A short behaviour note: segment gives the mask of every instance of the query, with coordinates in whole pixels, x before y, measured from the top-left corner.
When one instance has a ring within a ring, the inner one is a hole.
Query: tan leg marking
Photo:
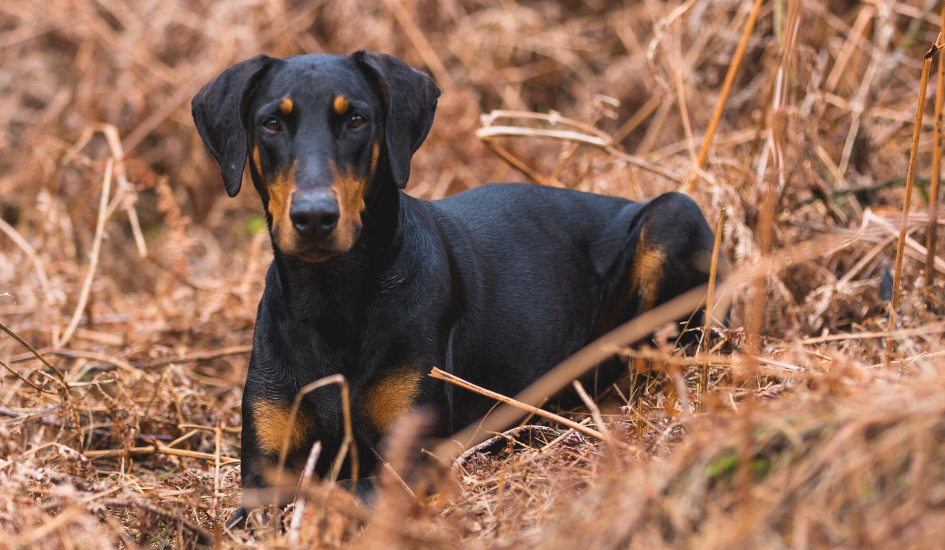
[[[284,97],[281,102],[279,106],[280,111],[287,115],[291,113],[293,109],[293,103],[292,99],[288,97]]]
[[[349,107],[349,101],[344,95],[339,95],[335,97],[333,103],[333,107],[335,112],[340,115],[345,113]]]
[[[640,297],[644,311],[654,307],[659,291],[666,257],[664,252],[654,247],[648,247],[645,238],[645,226],[641,231],[637,249],[632,264],[630,276],[631,286],[631,293],[637,292]]]
[[[266,452],[276,454],[280,453],[283,445],[288,437],[289,451],[300,449],[305,441],[309,426],[307,419],[303,417],[301,413],[297,414],[290,431],[288,423],[291,407],[280,403],[268,403],[259,401],[252,404],[254,430],[260,449]]]
[[[415,371],[403,369],[396,369],[365,389],[364,394],[364,408],[370,421],[379,432],[385,432],[394,420],[408,411],[414,404],[420,392],[421,373]]]

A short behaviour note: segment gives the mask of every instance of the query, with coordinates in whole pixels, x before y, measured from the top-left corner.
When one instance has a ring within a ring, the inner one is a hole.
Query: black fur
[[[239,186],[234,167],[242,165],[255,137],[248,128],[260,110],[291,90],[301,113],[315,111],[317,116],[291,123],[285,142],[269,151],[253,180],[267,206],[269,201],[262,173],[282,157],[301,163],[306,155],[329,154],[336,165],[361,166],[368,142],[356,146],[343,131],[336,131],[324,102],[338,91],[358,102],[371,121],[371,136],[384,144],[379,164],[365,190],[364,225],[352,249],[315,264],[281,252],[277,245],[258,312],[243,407],[242,476],[244,490],[266,486],[264,471],[276,457],[259,449],[252,403],[259,401],[288,404],[305,384],[340,372],[350,383],[361,472],[372,472],[381,434],[367,418],[362,401],[366,387],[393,369],[410,369],[422,376],[415,405],[435,412],[434,436],[445,437],[479,419],[495,402],[425,376],[435,366],[504,395],[514,395],[597,336],[645,310],[705,282],[714,237],[694,201],[672,192],[642,204],[618,198],[525,184],[492,184],[434,202],[413,198],[399,190],[407,183],[410,159],[429,131],[439,91],[429,78],[393,58],[365,51],[348,57],[315,55],[280,60],[258,57],[233,67],[209,83],[194,99],[194,117],[204,142],[221,165],[228,191],[234,195]],[[326,474],[343,436],[340,392],[334,385],[314,391],[303,398],[301,415],[313,426],[304,443],[291,451],[288,464],[297,468],[316,439],[324,445],[316,471]],[[662,252],[656,302],[647,304],[629,279],[639,247]]]
[[[399,188],[404,188],[409,178],[410,162],[413,155],[426,138],[432,125],[440,90],[428,76],[410,67],[401,61],[389,55],[368,51],[358,51],[353,57],[370,69],[382,87],[386,105],[385,140],[393,180]]]
[[[219,163],[226,190],[230,197],[234,197],[240,190],[242,176],[247,156],[247,134],[243,116],[247,95],[253,82],[270,65],[279,61],[264,55],[259,55],[234,65],[216,77],[201,90],[192,100],[192,115],[204,144],[215,160]]]

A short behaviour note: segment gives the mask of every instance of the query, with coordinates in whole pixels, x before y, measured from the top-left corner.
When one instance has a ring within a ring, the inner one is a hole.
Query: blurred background
[[[217,457],[239,457],[239,404],[255,313],[271,251],[258,197],[250,184],[234,199],[226,198],[218,168],[201,144],[190,117],[189,100],[207,81],[230,65],[260,52],[275,56],[372,50],[390,53],[431,74],[443,91],[433,129],[414,160],[408,194],[434,200],[492,181],[526,181],[645,200],[670,190],[691,191],[713,228],[724,211],[721,248],[736,270],[770,265],[761,282],[737,287],[729,327],[715,330],[709,379],[693,364],[671,376],[666,357],[650,365],[660,373],[606,416],[651,457],[666,457],[689,429],[679,401],[737,415],[742,400],[779,400],[773,422],[841,394],[878,391],[874,383],[920,380],[923,388],[941,388],[942,239],[928,264],[924,245],[943,214],[929,211],[937,64],[933,61],[907,230],[899,319],[893,375],[881,374],[883,339],[843,337],[885,331],[923,58],[940,32],[940,3],[926,0],[692,0],[682,3],[651,0],[419,0],[345,1],[233,0],[6,0],[0,4],[0,321],[41,352],[63,373],[61,380],[14,337],[0,336],[0,451],[0,533],[23,545],[124,544],[122,536],[160,547],[195,540],[182,533],[212,533],[238,500],[238,467]],[[833,523],[794,517],[793,487],[775,480],[757,496],[753,536],[734,520],[733,484],[686,485],[688,467],[725,473],[737,428],[716,419],[717,438],[675,462],[659,460],[636,481],[670,470],[665,508],[637,516],[649,546],[706,547],[737,539],[761,547],[768,536],[789,546],[802,529],[805,543],[900,541],[895,521],[914,527],[909,543],[925,541],[943,493],[917,500],[905,518],[893,521],[881,514],[911,490],[875,486],[871,498],[839,490],[850,478],[824,476],[807,496]],[[457,501],[426,508],[431,544],[561,544],[593,527],[613,546],[641,541],[587,520],[573,533],[541,530],[571,507],[559,497],[586,490],[598,443],[582,441],[536,458],[526,468],[514,453],[471,467]],[[924,463],[895,454],[881,478],[919,469],[923,485],[943,488],[942,404],[905,392],[887,403],[891,426],[923,418],[904,438],[921,437]],[[852,405],[837,416],[825,415],[804,437],[771,443],[778,453],[802,440],[814,449],[863,412]],[[357,530],[357,515],[341,514],[345,521],[307,536],[327,548],[345,545]],[[582,505],[611,527],[605,490],[596,485]],[[205,455],[194,459],[147,451],[153,441]],[[743,336],[754,311],[761,340],[750,351]],[[851,447],[876,463],[884,460],[865,438]],[[748,356],[762,359],[747,378],[732,367]],[[106,509],[89,510],[87,498],[109,491]],[[744,35],[743,55],[728,89],[724,84]],[[653,344],[666,356],[679,353],[666,338]],[[878,394],[862,393],[850,403],[879,403]],[[44,532],[53,515],[81,510]],[[709,534],[699,523],[711,515],[716,530]],[[707,138],[717,104],[722,116]],[[765,493],[784,508],[763,506]]]

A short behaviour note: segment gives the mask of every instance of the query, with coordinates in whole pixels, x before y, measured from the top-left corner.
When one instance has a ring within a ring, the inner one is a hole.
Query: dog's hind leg
[[[597,247],[603,253],[595,258],[608,258],[606,269],[599,267],[610,287],[605,295],[595,336],[600,336],[619,325],[684,293],[708,282],[714,238],[713,234],[697,204],[688,196],[677,193],[666,193],[644,204],[628,206],[611,225],[613,231],[605,237],[608,248]],[[697,310],[678,320],[682,333],[677,341],[684,347],[698,341],[702,325],[702,310]],[[611,360],[600,366],[594,379],[596,388],[601,388],[600,381],[607,383],[616,379],[627,367],[621,360]],[[719,278],[723,277],[727,270],[724,258],[719,259]],[[615,251],[618,242],[623,249]]]

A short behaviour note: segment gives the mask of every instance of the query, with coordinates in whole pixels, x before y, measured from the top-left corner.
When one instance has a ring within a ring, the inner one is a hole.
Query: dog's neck
[[[405,196],[391,180],[388,170],[383,170],[368,183],[360,235],[351,250],[319,263],[310,263],[283,253],[273,244],[275,263],[279,281],[278,291],[292,317],[302,321],[349,324],[359,322],[369,304],[382,275],[402,252],[403,226],[407,203]]]

